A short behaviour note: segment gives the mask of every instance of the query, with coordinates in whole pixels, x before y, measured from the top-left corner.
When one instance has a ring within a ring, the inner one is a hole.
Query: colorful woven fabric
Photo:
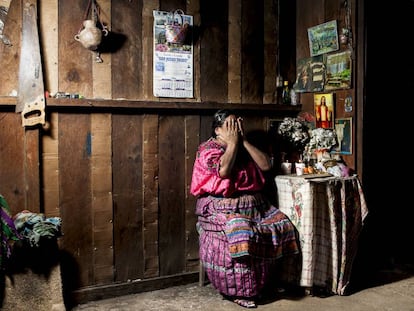
[[[17,231],[10,213],[10,209],[4,197],[0,193],[0,204],[1,210],[0,208],[1,226],[1,246],[0,261],[0,265],[1,269],[5,269],[4,268],[5,259],[9,258],[11,254],[11,245],[12,241],[16,241],[20,240],[20,236]]]
[[[299,253],[299,247],[296,241],[296,235],[295,228],[286,216],[275,207],[271,205],[259,194],[253,195],[243,195],[237,198],[225,198],[205,197],[197,199],[196,213],[198,217],[197,229],[199,234],[200,251],[200,258],[208,278],[214,287],[223,295],[241,297],[256,297],[268,282],[276,277],[274,273],[278,258]]]
[[[225,151],[225,147],[221,145],[212,138],[211,138],[199,146],[194,164],[190,192],[195,196],[202,196],[207,194],[211,195],[228,197],[235,196],[239,193],[252,192],[250,193],[261,191],[265,183],[265,179],[262,172],[253,161],[248,161],[242,165],[236,164],[237,168],[233,176],[226,178],[220,177],[218,172],[220,160]]]
[[[61,219],[58,217],[53,217],[45,218],[44,214],[40,213],[35,213],[25,210],[15,215],[14,219],[14,223],[17,230],[22,237],[24,239],[29,242],[30,246],[34,247],[38,247],[41,239],[51,239],[59,237],[61,234]]]

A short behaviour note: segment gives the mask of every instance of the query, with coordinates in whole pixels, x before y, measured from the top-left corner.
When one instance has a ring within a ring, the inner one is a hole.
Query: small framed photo
[[[348,51],[326,55],[325,58],[326,70],[326,74],[325,91],[339,89],[347,89],[351,88],[352,76],[352,68],[351,51]]]
[[[315,56],[339,50],[338,36],[337,25],[337,20],[333,20],[310,28],[308,28],[308,36],[310,51],[310,56]]]
[[[315,121],[315,128],[334,128],[334,119],[335,121],[334,114],[334,93],[319,93],[314,95],[314,99]]]
[[[341,154],[348,155],[352,154],[352,117],[347,117],[349,118],[337,118],[335,121],[335,130],[337,135],[338,145],[335,150],[331,150],[335,153]]]

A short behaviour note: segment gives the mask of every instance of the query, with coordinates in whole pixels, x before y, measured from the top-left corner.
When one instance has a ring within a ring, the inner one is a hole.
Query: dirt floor
[[[354,290],[352,294],[345,296],[329,295],[331,296],[313,295],[303,289],[287,290],[283,292],[275,292],[258,302],[257,309],[265,311],[296,311],[300,310],[311,311],[333,311],[342,310],[365,311],[414,311],[414,268],[402,268],[380,271],[375,277],[359,288]],[[73,311],[149,311],[153,310],[162,311],[178,311],[191,310],[220,311],[245,310],[231,301],[226,300],[209,285],[201,287],[196,283],[182,286],[108,299],[91,302],[77,306]]]

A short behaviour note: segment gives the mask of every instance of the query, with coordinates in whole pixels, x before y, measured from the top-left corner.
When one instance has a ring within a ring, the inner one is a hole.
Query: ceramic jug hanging
[[[80,32],[74,36],[75,40],[79,41],[86,49],[93,50],[91,51],[96,50],[101,42],[102,38],[102,30],[100,29],[96,26],[96,22],[93,20],[89,20],[89,19],[83,21],[83,29],[79,31]]]

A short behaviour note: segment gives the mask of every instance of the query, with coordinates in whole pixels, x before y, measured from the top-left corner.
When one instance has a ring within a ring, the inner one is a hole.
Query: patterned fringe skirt
[[[275,279],[276,264],[280,258],[299,253],[296,229],[285,214],[272,205],[259,194],[245,194],[236,198],[219,198],[211,196],[204,197],[197,199],[196,212],[198,216],[197,228],[199,235],[200,259],[205,269],[208,278],[214,288],[224,295],[235,297],[257,297],[268,282]]]

